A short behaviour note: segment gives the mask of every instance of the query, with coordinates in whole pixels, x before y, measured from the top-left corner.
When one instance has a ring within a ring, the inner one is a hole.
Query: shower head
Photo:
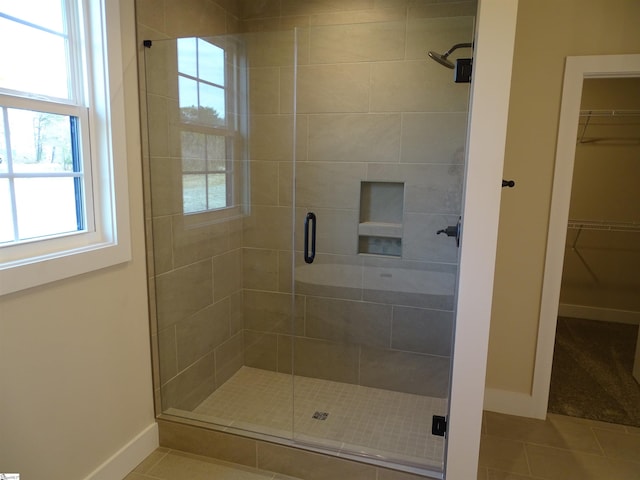
[[[428,56],[440,64],[448,68],[453,69],[455,67],[453,63],[447,59],[448,54],[447,53],[443,54],[439,54],[439,53],[433,51],[429,51]]]
[[[448,61],[448,56],[454,51],[460,48],[472,48],[474,44],[470,43],[460,43],[456,44],[443,54],[438,53],[433,51],[428,51],[428,56],[440,64],[450,69],[454,69],[455,65],[449,60]]]

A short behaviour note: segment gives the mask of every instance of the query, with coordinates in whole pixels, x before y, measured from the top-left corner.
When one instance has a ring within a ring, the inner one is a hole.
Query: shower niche
[[[360,183],[360,216],[358,228],[358,253],[402,257],[403,210],[405,185],[401,182],[375,182],[368,181]]]

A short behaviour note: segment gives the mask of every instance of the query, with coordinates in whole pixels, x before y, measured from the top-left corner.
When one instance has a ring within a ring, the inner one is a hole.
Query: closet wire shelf
[[[632,222],[612,222],[602,221],[580,220],[576,220],[568,219],[568,229],[589,230],[594,230],[618,232],[640,232],[640,223]]]
[[[630,222],[611,222],[599,221],[577,220],[568,219],[568,229],[576,229],[578,231],[573,240],[571,248],[580,261],[595,284],[600,284],[600,280],[583,255],[580,251],[578,244],[579,239],[583,231],[588,230],[592,230],[614,232],[623,232],[640,233],[640,223]]]
[[[579,131],[577,143],[586,144],[633,145],[640,145],[640,110],[626,110],[613,109],[609,110],[580,110]]]

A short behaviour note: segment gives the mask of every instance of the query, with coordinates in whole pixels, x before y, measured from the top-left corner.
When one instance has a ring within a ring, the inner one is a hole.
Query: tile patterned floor
[[[295,431],[295,440],[336,450],[375,455],[388,460],[404,462],[420,466],[441,469],[444,452],[444,439],[431,435],[432,416],[446,414],[446,400],[311,378],[288,375],[244,366],[239,372],[191,412],[171,412],[183,416],[287,438]],[[315,413],[329,413],[324,420],[313,418]]]
[[[159,448],[148,457],[123,480],[257,480],[302,480],[256,469],[199,456],[173,450]]]
[[[480,452],[480,461],[477,480],[640,480],[640,429],[631,427],[551,414],[543,421],[485,412]],[[206,479],[227,480],[282,480],[291,478],[263,471],[160,448],[152,454],[124,480],[202,480]]]
[[[626,426],[553,414],[549,414],[545,421],[484,412],[478,480],[640,480],[640,428]]]

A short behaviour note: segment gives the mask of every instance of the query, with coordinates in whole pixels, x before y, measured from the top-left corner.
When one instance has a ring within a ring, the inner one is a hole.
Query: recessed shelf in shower
[[[360,209],[360,220],[358,228],[358,252],[362,253],[392,256],[402,256],[403,215],[404,195],[404,182],[361,182]]]

